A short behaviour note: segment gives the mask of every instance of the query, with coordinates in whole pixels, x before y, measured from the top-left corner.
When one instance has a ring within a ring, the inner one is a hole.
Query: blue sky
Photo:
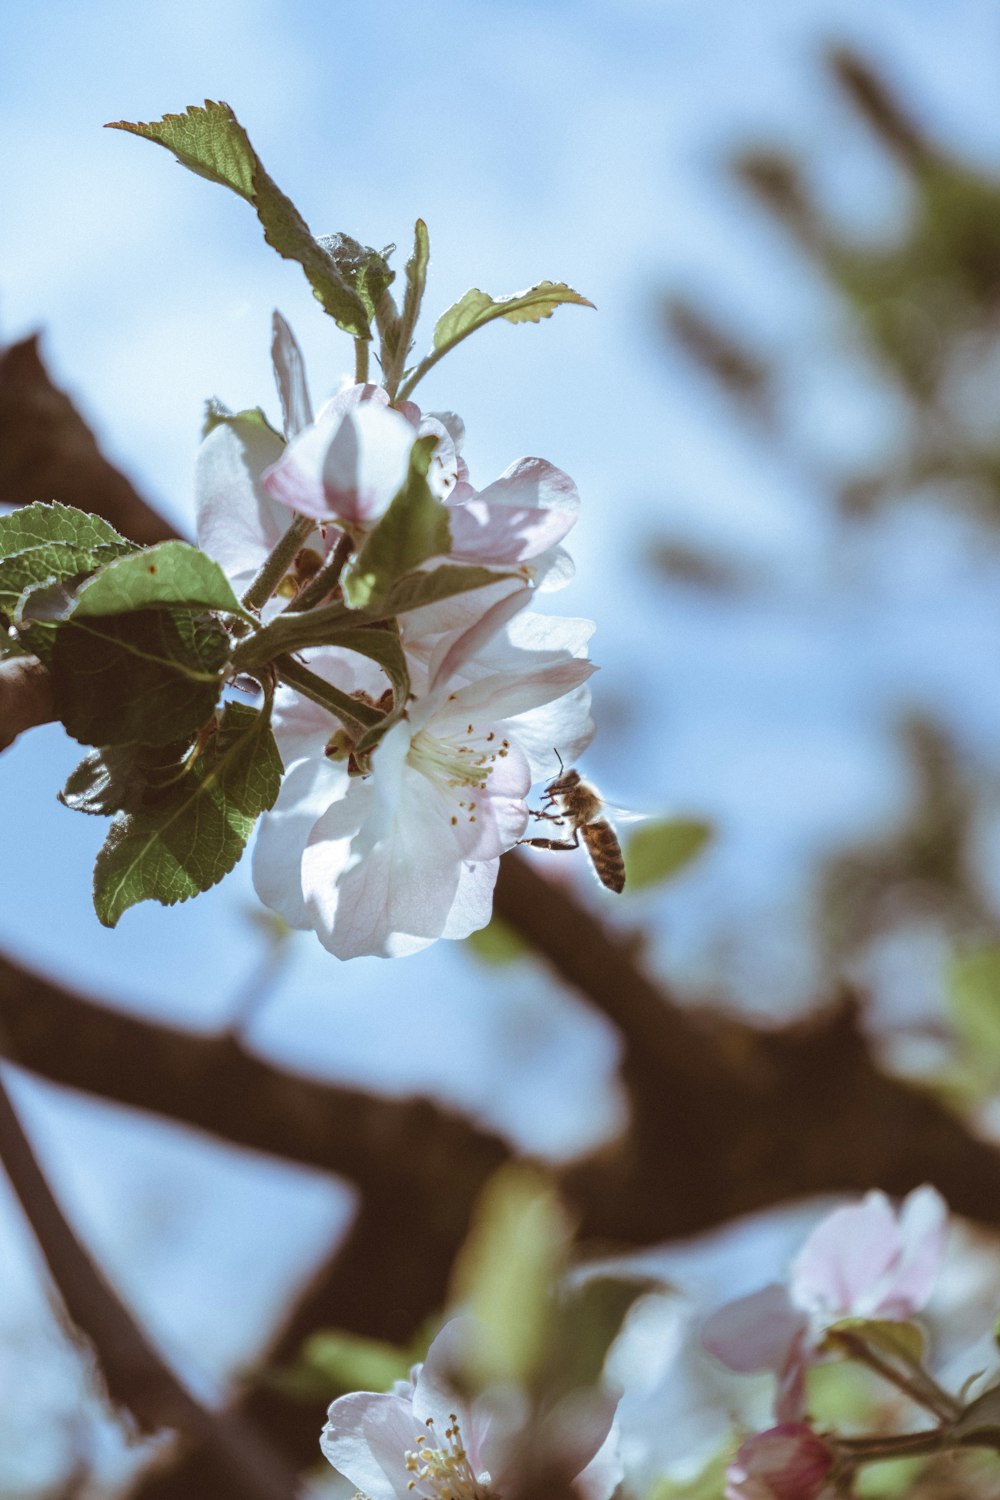
[[[773,230],[726,183],[719,163],[735,141],[800,142],[829,211],[868,234],[886,234],[906,207],[905,189],[873,156],[822,73],[816,53],[827,38],[864,44],[943,138],[985,165],[999,158],[1000,5],[975,0],[682,0],[347,5],[244,0],[11,4],[5,13],[5,83],[0,102],[0,335],[11,340],[41,325],[52,370],[77,398],[111,454],[182,527],[192,525],[192,462],[205,397],[276,410],[268,359],[270,309],[280,306],[301,337],[316,394],[334,388],[351,354],[294,267],[270,253],[246,204],[179,169],[165,152],[100,126],[222,97],[235,107],[269,169],[319,233],[340,230],[405,251],[418,213],[431,227],[428,321],[473,283],[500,294],[549,276],[578,286],[600,311],[563,310],[541,327],[494,326],[468,342],[427,378],[423,401],[463,413],[473,478],[485,483],[524,452],[545,455],[575,476],[585,507],[574,541],[579,577],[552,607],[597,618],[597,738],[588,766],[618,803],[707,814],[719,824],[715,849],[671,892],[621,909],[625,922],[649,921],[655,958],[684,979],[721,968],[746,1006],[798,1004],[812,978],[809,955],[793,937],[816,854],[900,811],[908,791],[889,731],[897,707],[933,701],[975,758],[996,763],[1000,695],[982,689],[979,666],[998,636],[998,561],[962,523],[922,514],[848,546],[793,465],[759,447],[657,336],[653,300],[668,284],[700,295],[804,369],[795,421],[808,440],[828,433],[837,454],[878,452],[893,414],[850,356],[816,375],[806,355],[835,319],[828,301]],[[485,972],[447,944],[391,968],[373,961],[342,966],[305,942],[253,1035],[269,1057],[396,1090],[433,1088],[538,1148],[564,1154],[611,1129],[617,1116],[610,1041],[602,1022],[525,971]],[[221,1290],[237,1278],[262,1321],[347,1212],[335,1188],[147,1125],[25,1082],[20,1092],[55,1180],[79,1222],[184,1368],[210,1377],[250,1351]],[[199,1028],[220,1025],[260,952],[246,870],[188,908],[138,908],[107,934],[90,911],[89,872],[103,830],[53,801],[76,756],[58,730],[44,729],[4,757],[0,773],[6,856],[0,884],[0,937],[9,949],[119,1004]],[[670,531],[761,569],[767,590],[723,604],[653,585],[637,566],[646,536]],[[12,1269],[0,1302],[0,1330],[20,1359],[42,1307],[28,1241],[11,1213],[0,1215],[0,1263]],[[42,1474],[47,1459],[3,1437],[0,1461]],[[78,1400],[72,1370],[45,1386],[55,1416]],[[48,1344],[33,1363],[41,1389],[57,1363]],[[280,1218],[289,1228],[280,1246],[253,1231]],[[882,589],[886,548],[899,559],[891,596]]]

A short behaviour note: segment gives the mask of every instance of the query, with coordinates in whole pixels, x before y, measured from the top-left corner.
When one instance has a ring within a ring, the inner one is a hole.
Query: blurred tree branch
[[[234,1413],[213,1414],[198,1404],[155,1349],[91,1259],[64,1216],[31,1147],[0,1073],[0,1157],[22,1208],[34,1232],[70,1320],[92,1345],[110,1397],[131,1414],[142,1431],[151,1434],[169,1427],[202,1444],[222,1472],[247,1500],[293,1500],[297,1490],[297,1474],[262,1443],[246,1420]]]

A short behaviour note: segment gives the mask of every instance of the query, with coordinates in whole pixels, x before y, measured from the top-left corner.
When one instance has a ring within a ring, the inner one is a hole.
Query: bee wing
[[[628,823],[638,823],[652,820],[657,816],[653,813],[638,811],[620,806],[602,799],[602,814],[617,824]]]

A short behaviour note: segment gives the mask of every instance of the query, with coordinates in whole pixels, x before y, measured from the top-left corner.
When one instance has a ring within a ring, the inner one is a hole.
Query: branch
[[[264,1446],[245,1421],[230,1414],[216,1416],[200,1406],[157,1352],[90,1257],[65,1218],[38,1163],[0,1074],[0,1155],[18,1199],[33,1230],[70,1319],[94,1347],[110,1397],[133,1415],[141,1429],[148,1433],[171,1427],[202,1444],[247,1500],[292,1500],[297,1491],[297,1475]]]
[[[93,435],[69,398],[52,384],[39,355],[39,335],[34,335],[0,352],[0,502],[13,506],[50,499],[101,515],[125,535],[144,546],[175,537],[174,528],[145,503],[131,484],[102,454]]]
[[[55,712],[49,675],[45,667],[32,656],[0,662],[0,751],[7,749],[23,731],[54,720]]]

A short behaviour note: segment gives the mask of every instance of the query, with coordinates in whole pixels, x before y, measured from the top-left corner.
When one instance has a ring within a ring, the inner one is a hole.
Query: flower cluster
[[[547,616],[528,608],[538,589],[566,582],[572,567],[560,544],[576,520],[580,497],[568,475],[540,458],[521,458],[482,491],[473,488],[461,449],[465,428],[453,413],[423,413],[410,400],[392,404],[384,388],[368,383],[346,386],[314,414],[301,356],[285,321],[276,315],[273,355],[285,422],[284,440],[264,423],[221,418],[204,438],[197,464],[198,538],[238,587],[248,590],[295,523],[299,542],[261,617],[287,623],[305,598],[341,611],[337,631],[294,657],[309,672],[311,694],[285,682],[277,691],[272,725],[286,771],[279,798],[262,820],[254,861],[254,880],[260,897],[294,927],[312,929],[336,957],[410,955],[441,937],[462,938],[488,922],[499,859],[527,830],[529,788],[577,756],[590,740],[588,621]],[[434,537],[404,578],[426,586],[434,569],[447,568],[448,588],[425,587],[388,614],[343,607],[352,571],[381,566],[387,547],[410,547],[393,529],[392,515],[422,453],[423,512],[417,524]],[[377,735],[364,729],[382,715]]]
[[[775,1426],[748,1438],[727,1471],[727,1500],[817,1500],[829,1492],[828,1477],[836,1462],[836,1447],[813,1430],[807,1418],[806,1374],[810,1365],[822,1357],[828,1330],[847,1319],[857,1320],[857,1355],[891,1378],[893,1369],[867,1347],[865,1329],[909,1320],[927,1304],[942,1261],[947,1224],[947,1207],[935,1189],[925,1186],[909,1194],[897,1214],[883,1192],[870,1192],[862,1202],[837,1209],[816,1227],[792,1264],[786,1285],[775,1284],[723,1306],[707,1322],[702,1333],[705,1347],[731,1369],[739,1372],[770,1371],[776,1376]],[[934,1410],[934,1387],[917,1367],[898,1377],[901,1388],[921,1399],[931,1392],[929,1403]]]
[[[367,1500],[500,1500],[526,1492],[532,1475],[544,1474],[551,1492],[562,1493],[572,1484],[584,1500],[608,1500],[622,1477],[612,1425],[618,1398],[599,1390],[564,1398],[539,1412],[520,1388],[502,1385],[469,1397],[458,1379],[469,1340],[483,1333],[469,1318],[456,1318],[447,1323],[430,1346],[426,1359],[389,1393],[355,1392],[333,1402],[320,1443],[324,1454]]]

